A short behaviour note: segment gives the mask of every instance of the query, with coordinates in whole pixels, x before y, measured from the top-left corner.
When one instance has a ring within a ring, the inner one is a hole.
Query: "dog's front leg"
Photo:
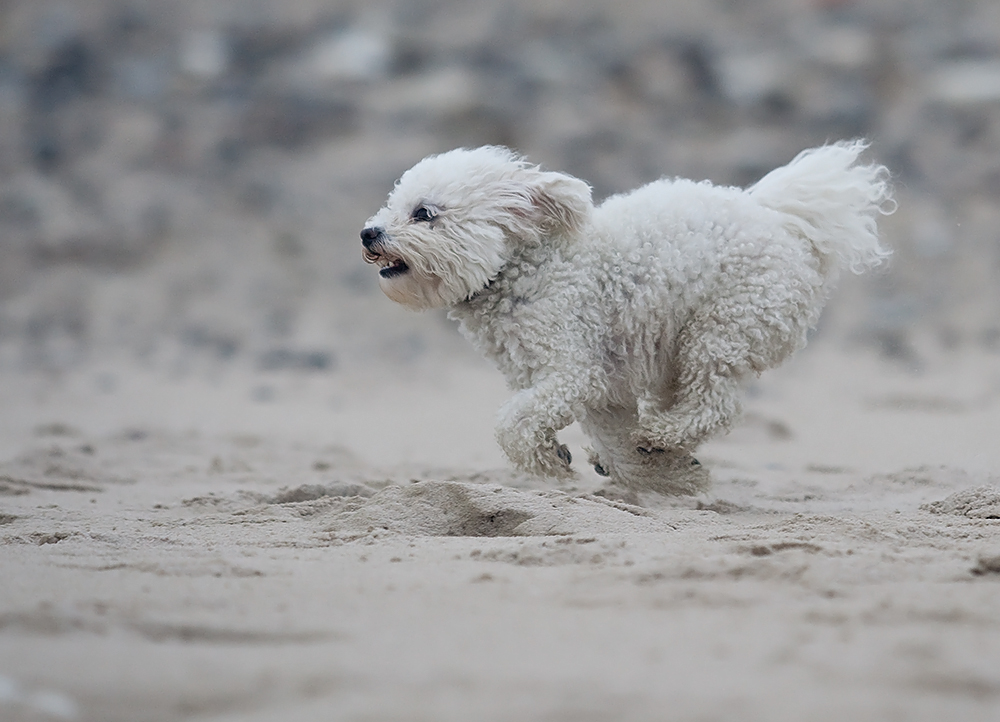
[[[518,392],[501,407],[496,432],[497,441],[509,459],[517,468],[530,473],[562,479],[574,478],[575,474],[570,467],[571,458],[568,449],[557,441],[556,432],[572,423],[576,416],[573,409],[580,401],[580,388],[587,388],[587,384],[580,384],[583,377],[566,374],[552,374],[533,386]]]

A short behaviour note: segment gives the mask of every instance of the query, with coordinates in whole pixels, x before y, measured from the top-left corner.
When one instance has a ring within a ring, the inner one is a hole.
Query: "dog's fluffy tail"
[[[892,253],[879,243],[876,219],[878,215],[887,215],[895,210],[888,170],[882,165],[857,163],[858,158],[868,145],[864,140],[840,142],[804,151],[787,165],[770,172],[748,190],[751,196],[764,206],[788,215],[788,225],[796,232],[809,239],[821,255],[835,257],[857,274],[878,265]]]

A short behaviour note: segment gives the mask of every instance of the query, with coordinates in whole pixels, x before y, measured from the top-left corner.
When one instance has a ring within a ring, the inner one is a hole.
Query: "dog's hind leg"
[[[740,272],[742,280],[729,286],[724,295],[697,309],[681,328],[677,336],[669,391],[661,398],[640,399],[638,403],[638,422],[640,429],[634,438],[638,446],[648,449],[676,449],[689,451],[709,437],[729,429],[738,419],[742,409],[740,394],[742,380],[776,366],[805,345],[808,329],[818,316],[824,297],[824,278],[815,267],[816,259],[789,249],[780,282],[774,282],[770,266],[777,262],[772,258],[783,246],[776,246],[773,255],[756,259],[747,259]]]
[[[718,433],[728,430],[741,415],[742,405],[739,396],[739,380],[718,374],[705,373],[685,384],[685,390],[678,394],[677,401],[667,411],[657,410],[643,403],[639,417],[639,430],[633,438],[639,451],[652,452],[664,450],[691,451],[702,442]]]
[[[638,403],[638,422],[640,429],[634,436],[637,446],[647,449],[672,449],[689,451],[712,436],[728,430],[741,414],[741,381],[778,365],[805,344],[807,331],[821,307],[821,277],[814,272],[803,273],[802,281],[770,287],[755,282],[735,287],[725,297],[699,309],[678,333],[671,392],[666,399],[640,399]]]
[[[718,433],[728,430],[743,412],[740,396],[741,379],[769,365],[763,359],[751,360],[751,350],[754,345],[745,326],[733,320],[722,322],[727,316],[709,310],[696,315],[681,332],[674,361],[676,366],[672,398],[666,402],[655,397],[640,399],[638,403],[638,430],[633,439],[641,450],[652,451],[661,449],[691,451],[701,442]]]

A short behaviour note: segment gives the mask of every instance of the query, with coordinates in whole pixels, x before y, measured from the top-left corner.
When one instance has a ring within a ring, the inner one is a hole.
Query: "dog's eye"
[[[418,206],[411,215],[412,220],[420,222],[428,222],[434,219],[435,213],[429,208],[425,206]]]

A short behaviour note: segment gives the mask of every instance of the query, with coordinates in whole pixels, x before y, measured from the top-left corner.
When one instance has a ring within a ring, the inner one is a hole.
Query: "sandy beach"
[[[715,484],[703,497],[618,500],[598,495],[602,480],[590,471],[568,486],[518,476],[505,467],[489,433],[493,410],[505,391],[493,371],[468,359],[371,384],[292,380],[262,404],[237,377],[202,386],[125,375],[112,396],[84,377],[64,378],[57,394],[43,384],[4,388],[4,438],[19,446],[0,470],[4,585],[0,632],[0,705],[5,719],[168,720],[526,720],[845,720],[993,720],[1000,710],[1000,487],[992,470],[1000,467],[992,435],[1000,423],[999,385],[992,357],[941,358],[919,375],[863,354],[818,344],[753,390],[744,425],[701,451]],[[583,439],[569,435],[575,456]]]

